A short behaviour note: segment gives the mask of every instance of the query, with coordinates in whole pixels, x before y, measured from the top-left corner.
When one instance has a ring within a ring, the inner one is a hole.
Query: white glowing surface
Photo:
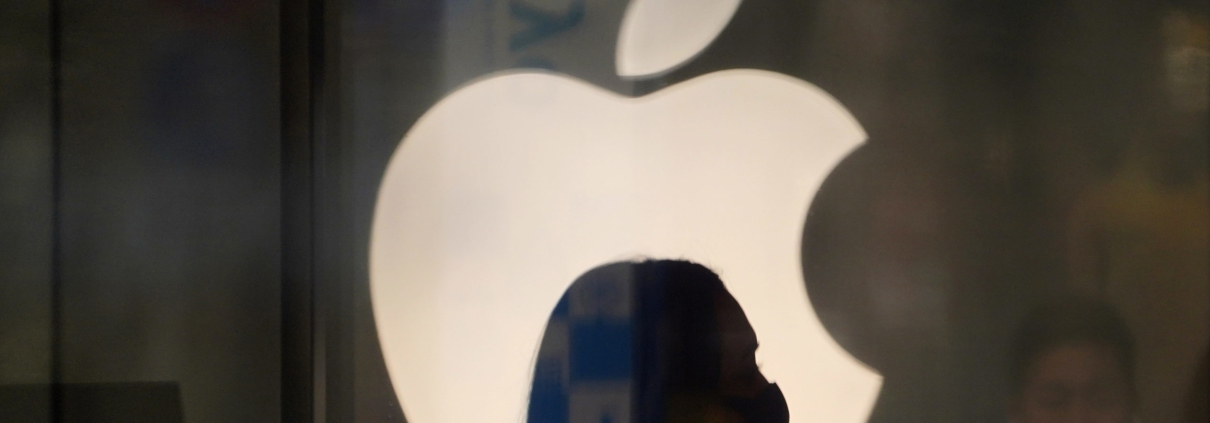
[[[561,75],[537,73],[500,74],[471,84],[446,97],[417,122],[391,160],[381,186],[373,224],[370,269],[373,309],[387,367],[409,423],[509,423],[523,421],[534,358],[545,323],[558,298],[576,277],[599,264],[639,256],[692,259],[717,271],[745,310],[762,344],[757,356],[767,376],[781,384],[794,422],[858,423],[866,420],[882,380],[848,354],[827,335],[808,301],[800,271],[800,239],[808,207],[820,184],[836,164],[866,138],[860,126],[835,99],[808,83],[778,74],[749,69],[708,74],[639,99],[624,98]]]
[[[633,78],[657,75],[671,70],[691,60],[708,46],[723,30],[740,5],[741,0],[631,0],[623,17],[617,44],[616,65],[618,76]]]

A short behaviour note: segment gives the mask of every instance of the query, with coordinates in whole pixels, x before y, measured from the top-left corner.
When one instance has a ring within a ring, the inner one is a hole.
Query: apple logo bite
[[[385,363],[409,423],[523,422],[536,352],[549,314],[571,282],[586,271],[604,263],[637,256],[690,259],[717,271],[746,313],[762,344],[757,354],[764,374],[782,388],[793,421],[862,422],[869,414],[882,378],[854,359],[829,336],[812,309],[802,279],[800,248],[804,219],[815,192],[835,165],[867,137],[859,124],[835,99],[811,84],[780,74],[754,70],[729,70],[705,75],[638,98],[622,97],[563,75],[545,72],[503,72],[472,82],[444,98],[415,123],[391,158],[379,190],[371,236],[370,263],[371,298]],[[619,75],[631,77],[659,74],[690,60],[722,30],[739,0],[632,0],[624,18],[617,51]],[[675,23],[680,15],[712,24],[651,28]]]

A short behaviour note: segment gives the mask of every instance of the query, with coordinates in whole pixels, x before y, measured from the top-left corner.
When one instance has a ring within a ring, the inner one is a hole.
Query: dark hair
[[[1014,395],[1020,395],[1031,367],[1040,356],[1056,348],[1077,343],[1087,343],[1108,348],[1114,355],[1132,393],[1134,392],[1134,342],[1129,329],[1118,313],[1110,306],[1101,302],[1081,297],[1066,297],[1043,304],[1028,315],[1016,335],[1011,356],[1010,375]]]
[[[716,315],[716,302],[719,295],[729,295],[719,277],[704,266],[687,261],[659,260],[634,264],[637,281],[639,350],[647,355],[638,357],[638,379],[647,385],[660,381],[668,391],[709,391],[716,387],[720,376],[721,346]]]
[[[593,343],[596,350],[592,359],[597,362],[603,357],[622,358],[613,354],[622,350],[630,350],[629,371],[633,412],[639,422],[659,422],[663,420],[665,401],[670,394],[687,392],[709,394],[716,390],[720,376],[722,347],[715,311],[720,295],[730,296],[717,274],[702,265],[681,260],[648,260],[639,262],[617,262],[596,267],[577,278],[567,290],[551,317],[551,323],[568,315],[569,306],[580,293],[607,290],[629,293],[629,297],[621,300],[629,303],[630,342],[613,341],[601,343],[588,337],[570,336],[570,350],[578,349],[577,343]],[[530,423],[559,421],[566,412],[566,389],[557,370],[562,364],[544,365],[547,343],[544,338],[535,370],[528,417]],[[575,363],[568,363],[573,372],[589,363]]]

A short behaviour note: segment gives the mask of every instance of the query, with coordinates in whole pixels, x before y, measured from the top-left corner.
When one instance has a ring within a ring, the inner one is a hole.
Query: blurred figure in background
[[[1012,396],[1009,403],[1009,422],[1016,423],[1124,423],[1132,421],[1135,406],[1134,371],[1134,348],[1132,335],[1118,313],[1108,305],[1079,298],[1066,298],[1040,307],[1027,317],[1016,336],[1011,357],[1011,372]]]
[[[1122,116],[1137,120],[1113,143],[1091,134],[1087,138],[1101,144],[1105,155],[1103,174],[1093,173],[1083,191],[1071,197],[1066,238],[1069,288],[1114,305],[1136,334],[1137,360],[1137,415],[1149,423],[1181,423],[1185,395],[1210,344],[1210,231],[1210,118],[1210,71],[1210,2],[1174,1],[1162,8],[1150,6],[1156,24],[1136,37],[1150,37],[1147,45],[1164,49],[1147,53],[1154,64],[1138,74],[1140,99],[1130,106],[1123,103]],[[1092,127],[1105,127],[1092,121]]]

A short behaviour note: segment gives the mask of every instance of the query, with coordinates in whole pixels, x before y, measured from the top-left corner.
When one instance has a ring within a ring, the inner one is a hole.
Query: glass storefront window
[[[0,422],[404,422],[419,423],[944,422],[1205,422],[1210,358],[1210,12],[1204,2],[777,0],[152,0],[142,1],[14,0],[0,15],[0,376]]]

